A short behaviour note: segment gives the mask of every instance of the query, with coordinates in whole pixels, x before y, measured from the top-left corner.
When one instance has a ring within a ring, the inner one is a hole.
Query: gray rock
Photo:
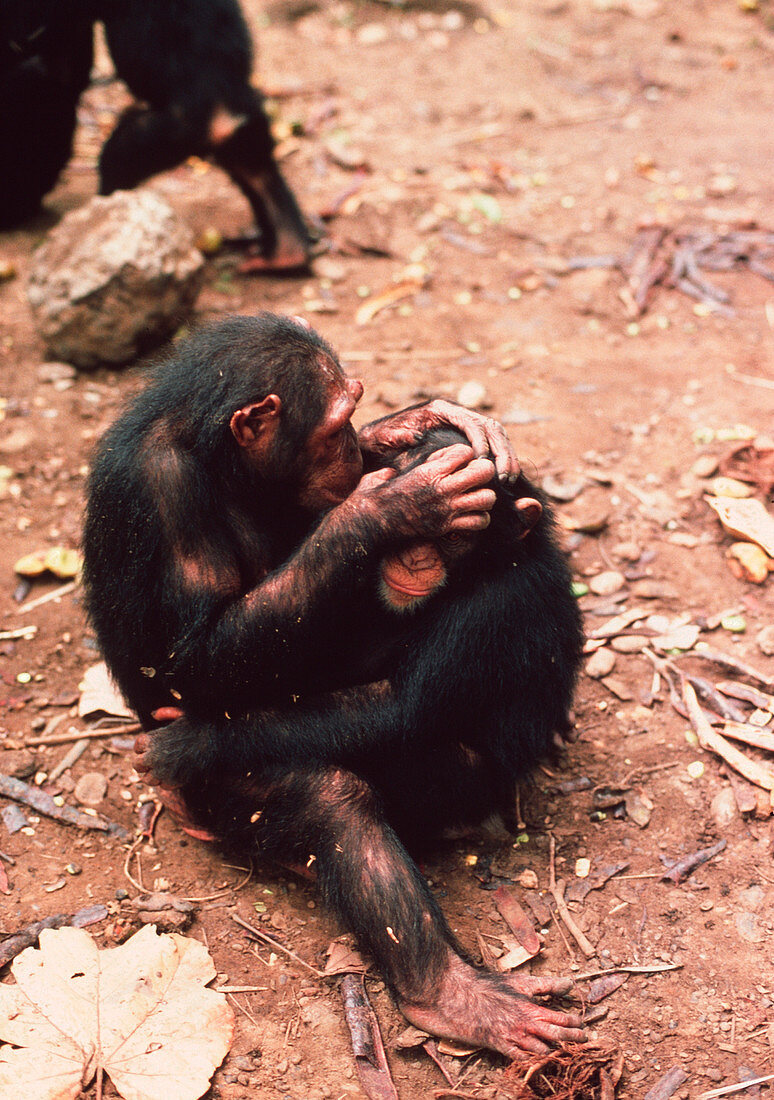
[[[144,189],[95,198],[63,219],[35,254],[27,292],[38,329],[51,355],[87,370],[103,365],[120,366],[157,346],[174,333],[191,312],[203,280],[205,259],[193,244],[192,234],[167,203],[150,190]]]

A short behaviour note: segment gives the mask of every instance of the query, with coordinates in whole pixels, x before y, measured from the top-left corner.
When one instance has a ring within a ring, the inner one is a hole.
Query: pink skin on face
[[[299,495],[299,501],[303,507],[315,512],[325,511],[346,499],[357,485],[362,475],[363,463],[356,432],[350,420],[363,393],[363,384],[358,380],[345,378],[334,364],[326,362],[321,364],[323,375],[329,383],[329,406],[324,420],[312,433],[308,441],[306,451],[308,475]]]

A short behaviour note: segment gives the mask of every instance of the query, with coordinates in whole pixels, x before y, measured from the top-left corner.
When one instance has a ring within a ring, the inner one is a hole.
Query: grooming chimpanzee
[[[73,0],[4,0],[0,8],[0,93],[3,105],[0,146],[7,153],[8,169],[0,173],[0,224],[10,226],[33,214],[70,156],[77,102],[88,82],[92,56],[92,23],[101,19],[116,70],[139,102],[127,109],[103,147],[99,163],[101,195],[133,187],[155,173],[175,167],[191,154],[211,158],[230,175],[249,201],[259,233],[263,259],[250,259],[250,268],[291,269],[307,264],[310,240],[302,216],[273,156],[274,144],[260,93],[251,86],[252,43],[237,0]]]
[[[325,899],[375,958],[407,1017],[419,1028],[515,1056],[582,1035],[579,1018],[532,998],[567,992],[564,979],[502,977],[472,966],[456,943],[432,894],[405,848],[451,825],[475,822],[511,805],[516,780],[548,751],[555,730],[565,730],[580,650],[579,620],[565,564],[553,538],[550,516],[516,466],[503,430],[491,420],[444,402],[430,402],[372,423],[356,434],[350,420],[363,386],[344,376],[333,352],[317,335],[291,320],[267,316],[230,319],[183,344],[101,441],[90,478],[84,545],[88,608],[108,665],[149,732],[139,739],[140,767],[176,793],[194,820],[227,840],[257,844],[265,857],[315,870]],[[475,448],[451,440],[447,426],[460,428]],[[429,573],[411,567],[422,555],[435,558]]]

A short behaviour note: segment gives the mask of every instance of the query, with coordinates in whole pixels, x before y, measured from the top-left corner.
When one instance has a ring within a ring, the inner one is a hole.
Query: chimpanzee
[[[92,22],[102,20],[116,71],[139,102],[127,109],[103,147],[99,160],[100,194],[133,187],[155,173],[175,167],[189,156],[211,157],[243,191],[253,211],[264,259],[249,260],[250,268],[291,269],[307,265],[310,243],[304,220],[273,156],[274,145],[261,94],[250,85],[253,45],[237,0],[68,0],[4,0],[0,8],[0,93],[3,105],[0,140],[7,164],[0,176],[0,225],[11,226],[34,214],[71,154],[77,102],[88,82],[92,58]]]
[[[373,955],[408,1019],[426,1030],[518,1057],[552,1042],[582,1038],[579,1018],[533,998],[566,994],[570,983],[562,979],[503,977],[473,966],[456,942],[425,880],[403,846],[425,841],[445,826],[475,822],[511,805],[516,780],[548,751],[554,731],[565,729],[580,652],[580,626],[565,563],[554,541],[550,513],[518,469],[502,428],[479,414],[436,400],[367,424],[357,435],[350,421],[363,385],[344,376],[333,352],[320,337],[293,320],[266,315],[229,319],[182,344],[101,440],[90,475],[84,539],[86,601],[104,656],[149,733],[138,738],[139,765],[154,781],[173,788],[193,820],[232,842],[256,843],[264,856],[315,872],[325,899]],[[436,559],[428,576],[410,566],[424,553]],[[473,447],[446,433],[459,427]]]
[[[67,4],[54,0],[3,0],[0,11],[0,147],[3,151],[3,167],[0,171],[0,228],[11,228],[37,213],[42,198],[54,185],[59,174],[71,155],[77,103],[89,80],[93,54],[92,0],[75,0]]]

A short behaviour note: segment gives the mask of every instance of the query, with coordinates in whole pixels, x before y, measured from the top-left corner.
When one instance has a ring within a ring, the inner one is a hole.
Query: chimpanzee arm
[[[201,567],[192,569],[189,558],[180,570],[193,583],[180,585],[175,617],[182,629],[165,672],[171,693],[186,712],[212,713],[213,699],[219,702],[219,713],[264,707],[293,694],[332,689],[364,681],[362,670],[341,660],[342,642],[357,611],[357,602],[372,581],[376,555],[396,540],[408,537],[437,537],[446,532],[477,530],[487,525],[495,493],[486,486],[494,473],[488,459],[472,459],[469,448],[459,445],[438,452],[422,465],[395,478],[390,470],[367,475],[350,497],[329,512],[286,562],[245,593],[219,590],[216,569],[207,569],[207,560],[218,561],[207,552],[206,533],[201,533],[202,549],[193,558]],[[212,585],[208,590],[207,577],[212,573]]]
[[[496,420],[451,402],[439,398],[400,411],[365,425],[359,432],[359,443],[365,457],[377,461],[386,459],[414,444],[430,429],[449,424],[464,433],[477,456],[490,457],[494,461],[499,477],[504,480],[513,480],[519,475],[519,465],[504,428]]]
[[[206,719],[186,715],[137,739],[134,750],[139,753],[138,770],[150,773],[151,782],[182,790],[189,808],[196,814],[198,800],[214,778],[218,789],[240,790],[246,776],[257,776],[268,767],[318,767],[341,762],[358,769],[377,749],[383,752],[395,751],[399,739],[404,736],[407,719],[406,704],[385,681],[342,691],[301,699],[296,703],[233,717],[223,715]],[[210,806],[205,816],[211,825],[218,806]]]

